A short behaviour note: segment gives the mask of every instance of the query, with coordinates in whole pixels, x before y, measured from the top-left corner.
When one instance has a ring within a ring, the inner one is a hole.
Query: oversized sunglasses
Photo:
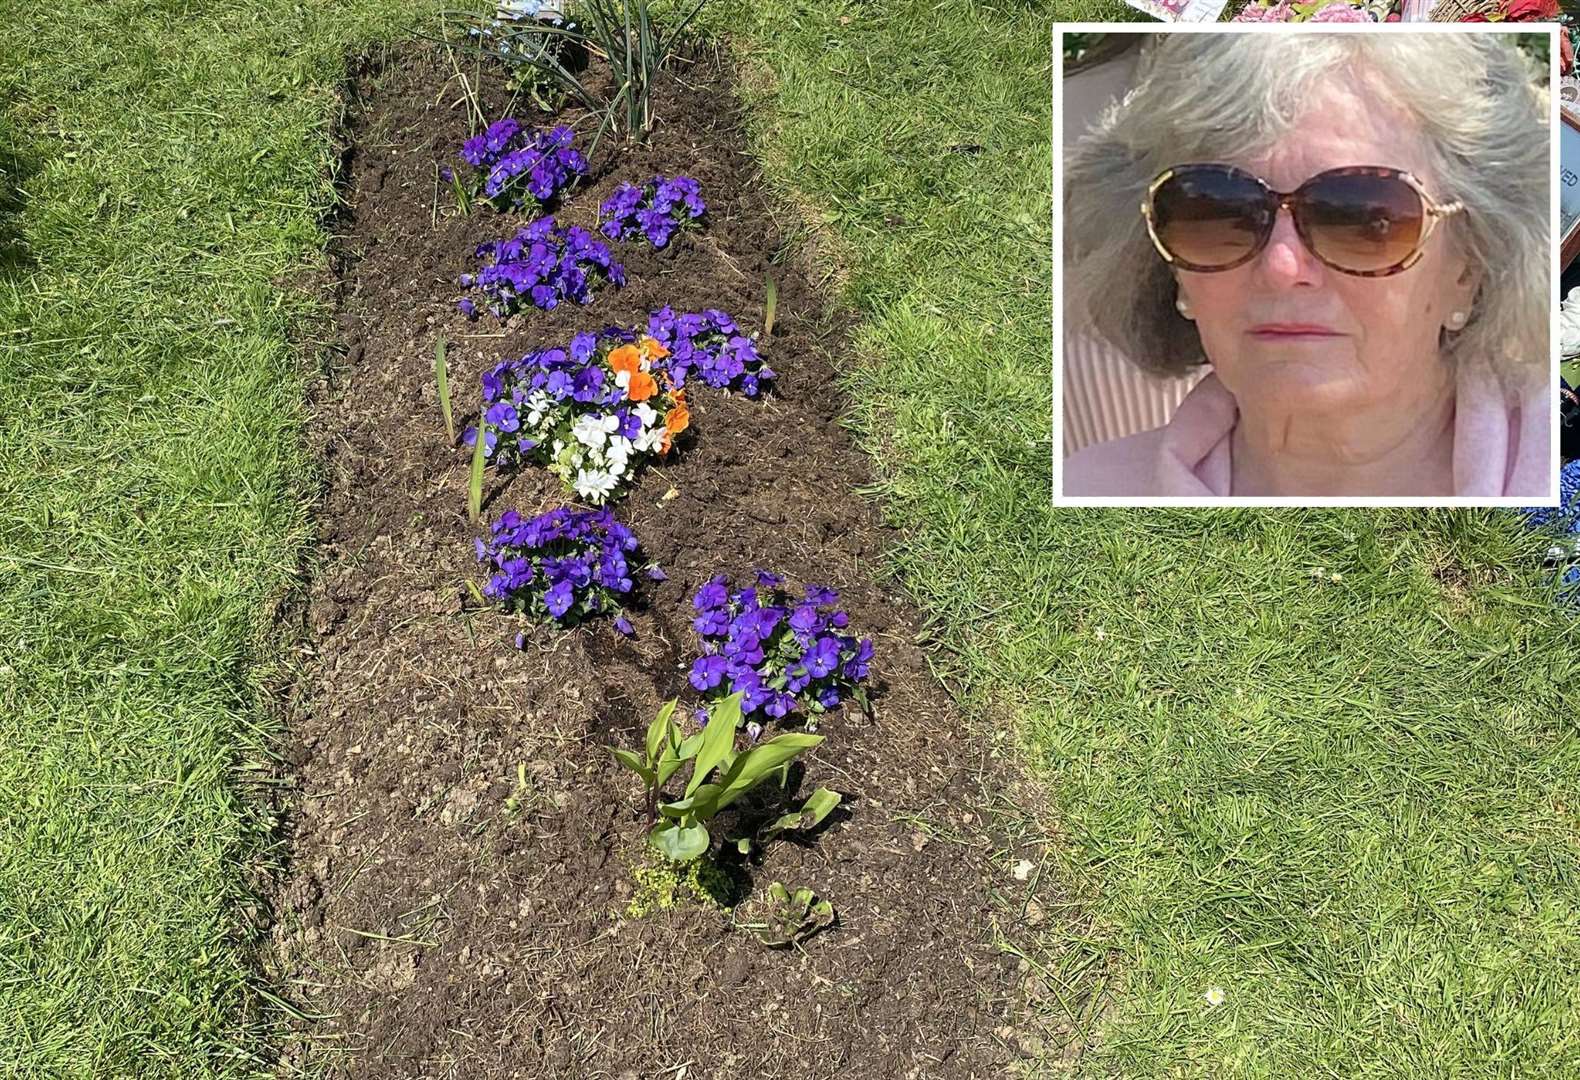
[[[1363,277],[1382,277],[1408,269],[1420,259],[1439,220],[1465,210],[1463,203],[1436,204],[1415,176],[1394,168],[1350,165],[1317,173],[1291,192],[1279,192],[1246,170],[1223,164],[1185,164],[1164,171],[1151,182],[1141,206],[1150,237],[1161,256],[1171,265],[1194,272],[1226,271],[1243,265],[1260,253],[1270,240],[1280,208],[1288,209],[1300,241],[1321,263],[1338,272]]]

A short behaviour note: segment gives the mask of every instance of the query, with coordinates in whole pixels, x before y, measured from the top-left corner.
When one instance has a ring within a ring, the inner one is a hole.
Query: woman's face
[[[1477,281],[1451,242],[1448,222],[1431,235],[1422,258],[1409,269],[1386,277],[1363,278],[1328,269],[1303,246],[1287,211],[1281,209],[1268,245],[1251,261],[1232,270],[1213,273],[1176,271],[1181,300],[1196,323],[1209,362],[1243,409],[1298,410],[1303,413],[1344,412],[1406,400],[1421,388],[1439,386],[1448,377],[1439,354],[1440,333],[1456,310],[1468,314]],[[1363,99],[1347,86],[1331,86],[1312,101],[1301,121],[1269,154],[1255,159],[1230,159],[1280,191],[1291,191],[1318,172],[1350,164],[1388,166],[1413,172],[1436,202],[1446,201],[1429,169],[1423,144],[1400,113]]]

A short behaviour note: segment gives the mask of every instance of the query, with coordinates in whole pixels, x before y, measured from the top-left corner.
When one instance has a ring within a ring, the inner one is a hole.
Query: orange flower
[[[608,361],[611,369],[618,373],[636,374],[640,368],[640,353],[633,345],[623,345],[609,352]]]
[[[658,390],[657,384],[651,375],[645,372],[637,371],[631,375],[627,389],[627,397],[634,402],[641,402],[653,396]]]
[[[670,432],[666,429],[658,449],[661,456],[666,455],[671,447],[672,440]]]
[[[665,430],[672,435],[677,435],[686,429],[689,423],[689,410],[681,398],[672,410],[665,417]],[[676,394],[679,400],[680,395]]]
[[[670,351],[661,343],[654,338],[644,336],[640,341],[643,353],[650,359],[660,359],[670,355]]]

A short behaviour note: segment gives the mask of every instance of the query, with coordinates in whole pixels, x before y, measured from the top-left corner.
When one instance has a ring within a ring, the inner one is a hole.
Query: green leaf
[[[698,824],[685,826],[664,820],[658,824],[650,834],[650,843],[671,861],[681,863],[693,861],[706,853],[711,839],[705,826]]]
[[[716,704],[709,711],[709,720],[700,750],[697,755],[686,791],[688,797],[702,784],[713,770],[731,751],[740,715],[740,702],[743,694],[736,693]]]
[[[774,770],[794,759],[799,754],[818,745],[825,740],[823,736],[794,733],[786,733],[739,755],[732,766],[720,781],[721,793],[718,802],[719,810],[729,805]]]
[[[659,787],[663,786],[685,762],[693,758],[698,751],[703,740],[703,733],[697,733],[676,744],[673,744],[665,749],[658,762]],[[671,739],[675,734],[675,729],[671,727]]]
[[[741,702],[745,693],[738,692],[714,703],[709,709],[709,728],[716,722],[723,722],[732,732],[742,725]]]
[[[765,339],[772,335],[777,302],[777,287],[773,278],[769,275],[766,279],[766,295],[764,320],[762,333]]]
[[[645,745],[646,761],[649,766],[655,766],[661,754],[669,744],[668,736],[671,730],[671,718],[678,703],[678,699],[671,699],[660,710],[647,731]]]
[[[660,805],[659,812],[671,818],[693,817],[706,820],[711,818],[717,811],[716,799],[722,789],[716,784],[704,784],[699,787],[695,793],[682,799]]]
[[[637,774],[649,788],[656,786],[656,776],[654,770],[647,766],[638,755],[631,751],[611,746],[607,747],[618,762]]]
[[[481,499],[487,426],[480,412],[475,444],[471,464],[468,501],[469,519],[475,524],[479,522],[481,514]]]
[[[435,374],[438,400],[440,405],[448,437],[452,447],[455,442],[455,432],[448,386],[446,361],[447,341],[440,335],[435,348]]]
[[[819,788],[805,801],[799,810],[782,816],[764,828],[759,835],[760,839],[766,839],[784,830],[810,831],[823,821],[840,803],[842,795],[827,788]]]

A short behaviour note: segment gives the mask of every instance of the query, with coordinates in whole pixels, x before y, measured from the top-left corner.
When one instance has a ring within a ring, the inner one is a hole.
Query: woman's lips
[[[1249,331],[1250,335],[1260,340],[1273,341],[1292,341],[1325,339],[1342,336],[1339,332],[1319,324],[1295,323],[1275,323],[1254,325]]]

